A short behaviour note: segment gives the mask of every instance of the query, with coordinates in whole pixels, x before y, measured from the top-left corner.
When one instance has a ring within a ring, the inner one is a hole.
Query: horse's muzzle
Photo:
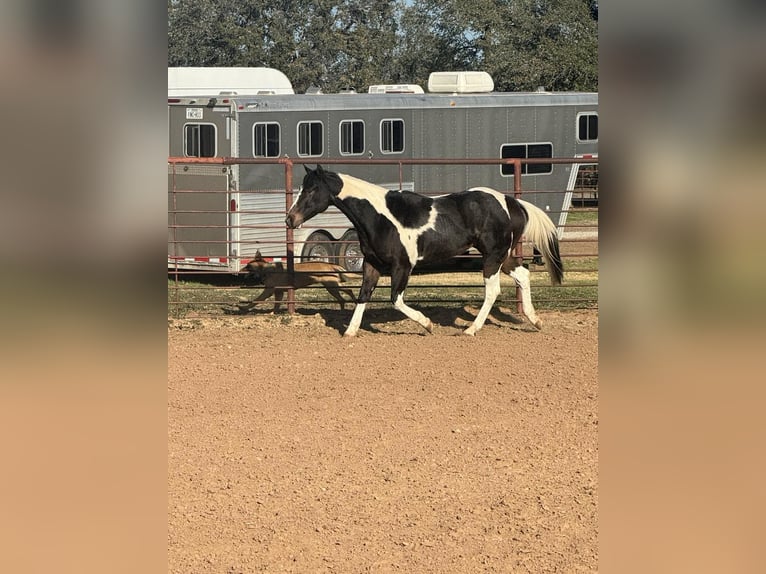
[[[302,222],[302,218],[298,217],[291,213],[289,213],[285,219],[285,223],[288,228],[293,229],[299,227]]]

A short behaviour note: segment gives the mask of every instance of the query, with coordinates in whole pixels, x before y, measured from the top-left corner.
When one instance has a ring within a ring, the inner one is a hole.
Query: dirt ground
[[[426,310],[435,324],[434,335],[425,335],[418,325],[384,306],[369,308],[357,338],[340,337],[351,310],[291,315],[260,315],[168,321],[168,570],[172,573],[330,572],[347,573],[597,572],[597,462],[598,458],[597,311],[540,312],[545,327],[539,332],[510,312],[497,312],[475,338],[458,336],[474,309]]]

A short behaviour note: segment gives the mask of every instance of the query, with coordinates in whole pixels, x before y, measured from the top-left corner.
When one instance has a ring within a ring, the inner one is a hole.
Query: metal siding
[[[171,166],[169,166],[168,181],[168,225],[192,226],[175,229],[168,227],[168,255],[187,257],[226,257],[228,248],[226,242],[228,238],[227,222],[228,198],[227,193],[172,193],[174,179]],[[180,166],[176,166],[175,185],[176,190],[226,191],[228,187],[228,170],[219,166]],[[173,213],[174,209],[178,211],[198,211],[201,213]],[[189,167],[188,171],[184,171],[184,167]],[[174,237],[177,243],[173,242]]]

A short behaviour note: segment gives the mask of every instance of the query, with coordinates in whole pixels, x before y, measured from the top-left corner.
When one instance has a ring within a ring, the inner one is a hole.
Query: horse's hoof
[[[538,319],[539,320],[535,322],[534,325],[537,329],[538,330],[542,330],[542,321]]]
[[[429,320],[428,324],[425,326],[424,327],[429,334],[432,334],[433,332],[433,325],[432,321]]]
[[[468,328],[461,333],[466,336],[471,336],[471,337],[475,336],[475,330]]]

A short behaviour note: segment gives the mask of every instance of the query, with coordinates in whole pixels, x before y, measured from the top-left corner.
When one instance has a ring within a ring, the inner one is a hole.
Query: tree
[[[416,83],[425,85],[431,71],[470,69],[487,71],[494,77],[496,90],[531,90],[541,85],[550,90],[596,90],[598,85],[597,61],[598,0],[341,0],[168,0],[168,66],[268,66],[282,70],[300,93],[313,84],[330,93],[349,86],[361,90],[374,83]]]
[[[436,17],[432,28],[435,41],[444,57],[451,57],[456,64],[469,63],[475,69],[485,70],[493,76],[496,89],[504,91],[529,90],[542,86],[550,90],[598,90],[598,32],[597,28],[598,6],[596,0],[453,0],[449,2],[437,2],[433,0],[416,0],[410,8]]]

